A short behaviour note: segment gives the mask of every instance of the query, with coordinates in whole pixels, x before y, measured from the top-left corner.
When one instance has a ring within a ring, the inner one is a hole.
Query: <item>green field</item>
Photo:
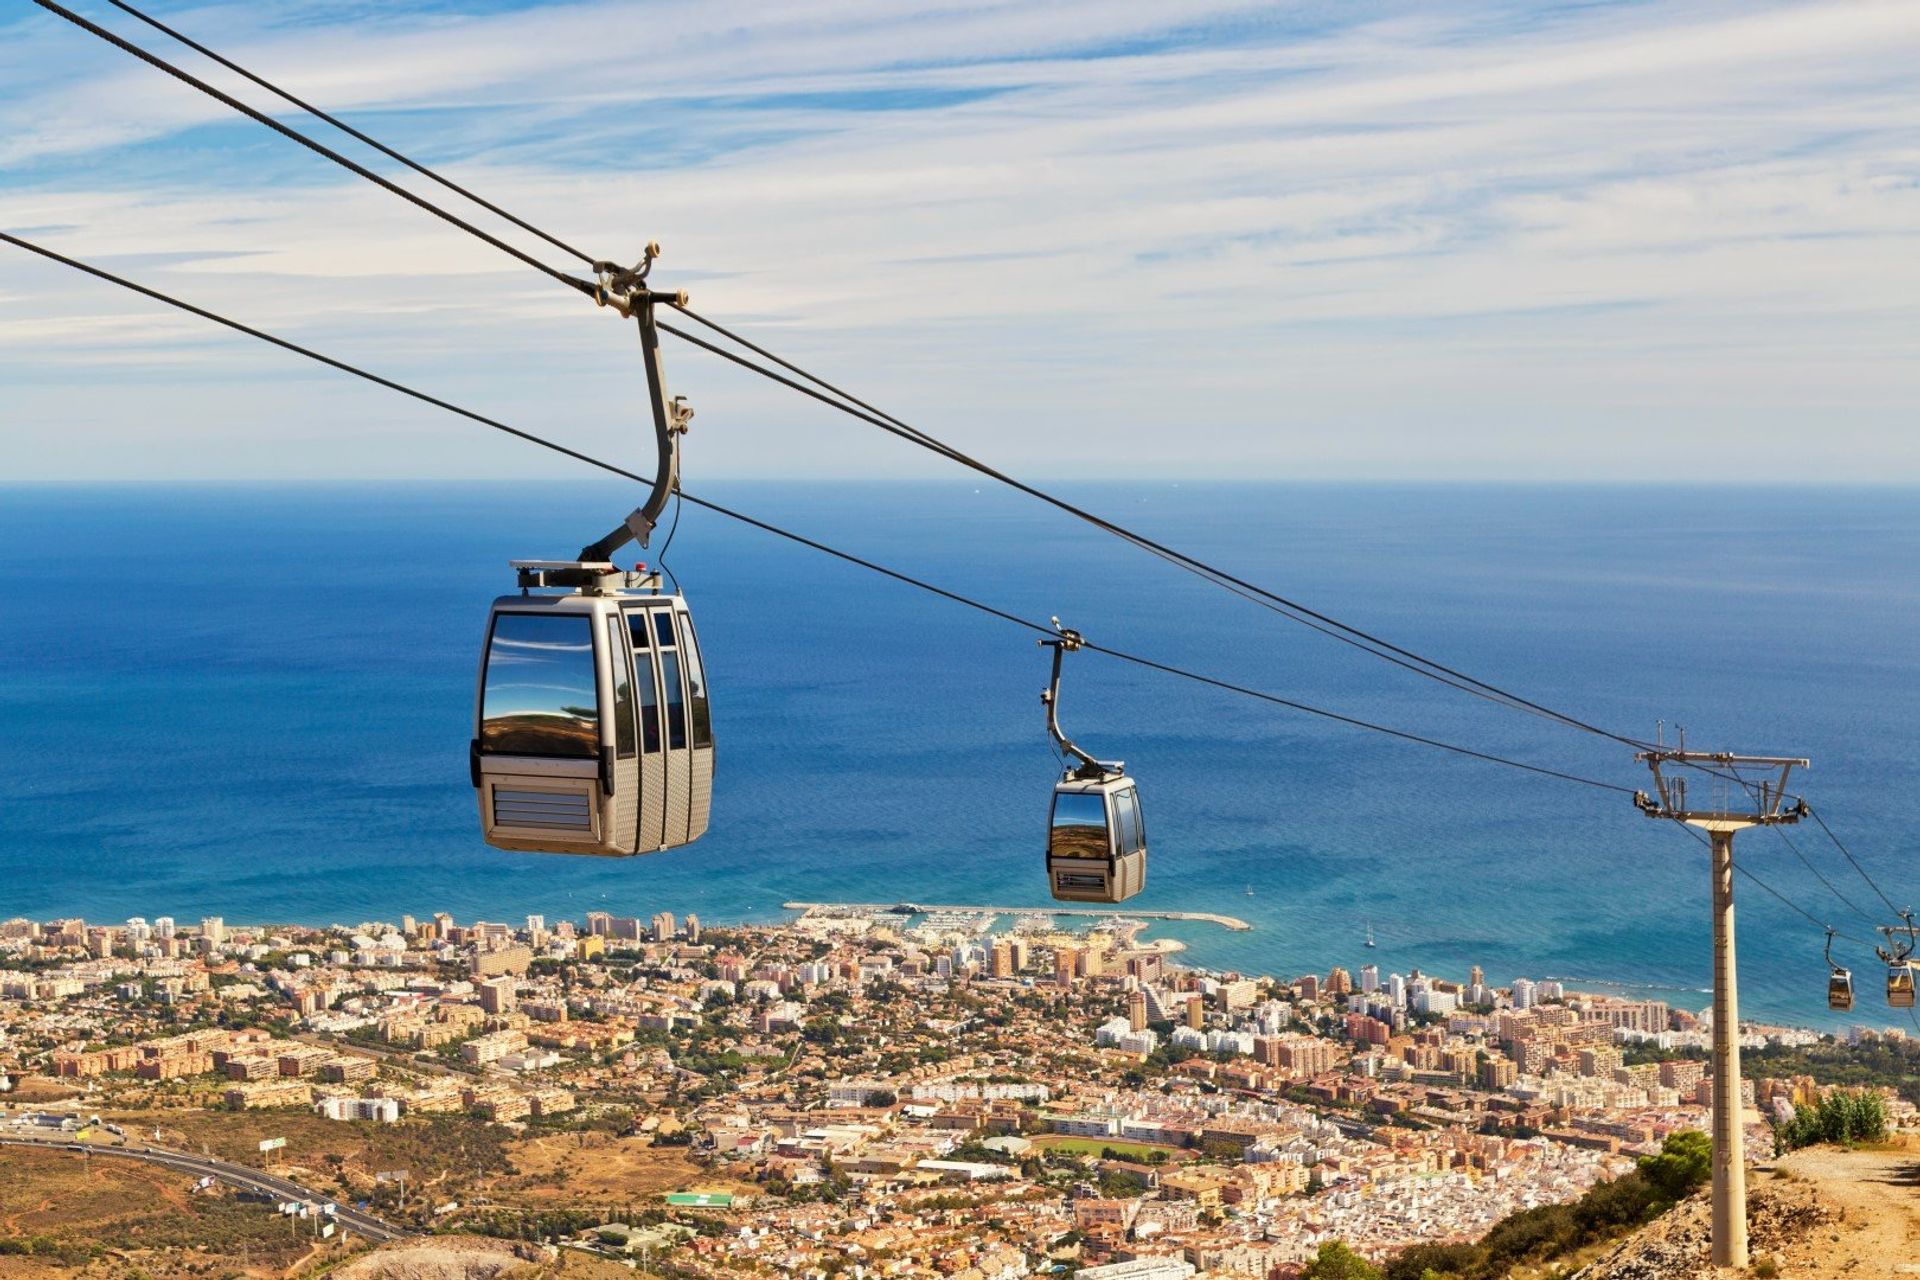
[[[1169,1158],[1176,1158],[1182,1149],[1166,1145],[1138,1143],[1116,1139],[1089,1138],[1057,1135],[1041,1135],[1034,1139],[1036,1146],[1097,1158],[1106,1150],[1110,1150],[1119,1158],[1143,1163],[1151,1152],[1161,1152]]]

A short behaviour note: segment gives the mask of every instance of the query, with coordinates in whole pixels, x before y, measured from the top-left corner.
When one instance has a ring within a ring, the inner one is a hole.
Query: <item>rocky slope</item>
[[[1853,1151],[1824,1147],[1797,1152],[1749,1175],[1749,1227],[1753,1272],[1787,1278],[1920,1276],[1920,1156],[1901,1145],[1882,1149]],[[1569,1280],[1699,1280],[1740,1275],[1709,1266],[1710,1201],[1704,1191],[1575,1273]]]

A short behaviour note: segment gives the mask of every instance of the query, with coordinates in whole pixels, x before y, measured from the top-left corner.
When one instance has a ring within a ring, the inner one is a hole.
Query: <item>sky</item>
[[[863,0],[411,4],[256,0],[230,5],[155,3],[156,15],[591,253],[631,261],[650,238],[664,246],[654,283],[690,291],[694,307],[925,429],[1010,469],[1045,477],[1742,483],[1920,483],[1920,7],[1910,3],[1271,4],[1223,0],[892,4]],[[0,228],[645,472],[653,460],[633,330],[570,291],[41,10],[19,2],[0,12]],[[571,464],[0,245],[0,480],[577,476]],[[945,464],[669,339],[669,381],[696,407],[685,478],[942,475]],[[271,99],[99,0],[71,0],[87,16],[265,108]],[[295,111],[277,112],[391,175],[397,168]]]

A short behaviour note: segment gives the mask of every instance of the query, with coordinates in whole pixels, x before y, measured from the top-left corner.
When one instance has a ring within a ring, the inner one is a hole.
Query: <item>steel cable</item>
[[[645,485],[649,480],[625,468],[267,332],[7,232],[0,232],[0,241],[243,334],[626,479]],[[1085,647],[1122,661],[1353,727],[1485,762],[1617,793],[1632,794],[1631,788],[1501,756],[1354,717],[1106,646],[1089,644]],[[1052,636],[1051,628],[1008,611],[682,491],[683,500],[726,517],[1032,631]]]
[[[659,326],[676,336],[868,422],[1048,504],[1295,621],[1423,677],[1492,702],[1544,718],[1639,749],[1649,745],[1530,700],[1326,615],[1126,528],[1006,474],[846,392],[831,383],[686,307],[681,313],[833,394],[822,394],[668,324]],[[53,0],[35,0],[41,7],[407,201],[576,290],[592,295],[592,286],[552,267],[224,92],[153,53],[95,24]],[[109,0],[119,8],[297,107],[587,263],[593,257],[510,213],[204,45],[120,0]]]
[[[592,256],[499,206],[311,103],[299,97],[123,0],[108,0],[117,8],[278,97],[300,110],[320,119],[391,159],[424,176],[510,223],[588,264],[595,262]]]

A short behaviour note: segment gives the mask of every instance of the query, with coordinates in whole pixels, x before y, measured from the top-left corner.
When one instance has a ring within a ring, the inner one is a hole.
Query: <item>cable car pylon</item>
[[[1656,795],[1636,791],[1633,801],[1647,817],[1674,821],[1709,833],[1712,872],[1713,940],[1712,1214],[1711,1261],[1716,1266],[1746,1269],[1749,1259],[1741,1091],[1733,889],[1733,842],[1735,833],[1748,827],[1795,823],[1808,812],[1804,798],[1785,805],[1787,783],[1793,770],[1810,766],[1806,759],[1686,751],[1683,745],[1677,749],[1658,748],[1635,754],[1652,772]],[[1695,805],[1688,799],[1686,777],[1666,774],[1669,765],[1713,770],[1707,784],[1716,793],[1705,807]],[[1766,771],[1766,777],[1749,780],[1740,774],[1743,768]]]

